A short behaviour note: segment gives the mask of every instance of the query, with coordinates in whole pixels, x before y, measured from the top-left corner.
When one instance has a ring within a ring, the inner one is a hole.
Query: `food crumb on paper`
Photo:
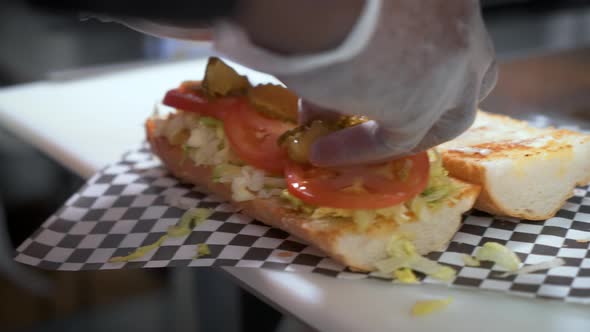
[[[456,276],[456,272],[453,268],[438,263],[418,254],[412,242],[403,236],[394,235],[390,240],[385,249],[390,257],[376,262],[375,266],[379,275],[386,276],[389,280],[393,276],[395,271],[401,268],[408,268],[417,272],[420,272],[430,277],[443,281],[450,281]]]
[[[284,251],[277,254],[279,255],[277,256],[281,257],[285,257],[285,258],[293,256],[293,253],[291,252]]]
[[[395,282],[396,281],[408,284],[415,284],[419,283],[418,279],[415,274],[411,269],[407,268],[401,268],[394,271]]]
[[[136,259],[138,259],[144,256],[149,252],[159,247],[168,237],[168,235],[164,235],[155,242],[149,245],[143,246],[138,248],[130,254],[126,256],[122,256],[112,257],[109,261],[110,263],[114,263],[127,262]]]
[[[107,262],[114,263],[126,262],[141,258],[151,251],[161,246],[164,241],[169,238],[174,238],[189,235],[192,230],[193,229],[205,220],[213,213],[213,209],[197,208],[191,208],[184,213],[177,224],[169,227],[166,234],[162,236],[155,242],[149,245],[143,246],[138,248],[130,254],[126,256],[121,256],[113,257]],[[209,248],[201,249],[198,246],[197,251],[197,256],[200,252],[200,250],[207,250],[206,254],[210,254]]]
[[[412,308],[411,312],[413,316],[425,316],[444,309],[452,302],[452,297],[444,299],[417,301]]]
[[[475,258],[481,261],[489,261],[493,262],[499,266],[504,268],[510,271],[516,271],[519,267],[521,265],[521,261],[517,255],[513,251],[507,247],[496,242],[487,242],[476,251]]]
[[[565,265],[565,261],[561,258],[553,258],[553,259],[539,263],[530,265],[524,266],[514,271],[507,272],[499,275],[498,276],[503,278],[512,275],[518,275],[529,274],[537,271],[548,270],[557,267]]]
[[[590,238],[585,238],[583,239],[577,239],[576,242],[581,243],[586,243],[590,242]]]
[[[465,254],[462,256],[463,260],[463,261],[466,266],[475,267],[480,266],[480,261],[476,258]]]
[[[179,223],[175,225],[168,228],[167,235],[174,237],[178,237],[182,236],[189,235],[192,230],[193,229],[204,221],[213,213],[213,209],[197,208],[191,208],[184,213],[180,219]]]
[[[207,256],[211,254],[210,250],[207,244],[203,243],[199,243],[201,244],[197,244],[197,252],[194,258],[199,258],[205,256]]]

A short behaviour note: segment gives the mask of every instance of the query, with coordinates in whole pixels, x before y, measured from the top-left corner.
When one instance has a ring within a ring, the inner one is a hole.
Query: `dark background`
[[[165,269],[149,270],[68,273],[35,271],[56,283],[58,295],[42,297],[16,286],[0,273],[0,331],[102,331],[121,330],[149,332],[175,330],[200,331],[301,331],[307,329],[299,324],[279,323],[281,314],[242,290],[224,273],[211,270],[201,270],[179,275]],[[143,61],[170,61],[203,56],[207,51],[205,47],[145,36],[114,23],[102,23],[95,20],[81,21],[74,15],[50,15],[32,10],[23,1],[1,0],[0,5],[0,88],[40,80],[53,80],[79,76],[113,65],[130,65]],[[483,2],[485,19],[496,46],[499,60],[504,63],[572,50],[581,50],[590,46],[590,12],[588,1],[523,1],[497,0]],[[74,192],[83,184],[82,180],[11,134],[9,128],[0,127],[0,200],[12,242],[17,245],[35,229]],[[211,291],[179,297],[178,285],[188,282],[203,285]],[[504,67],[504,76],[514,81],[517,70],[525,66]],[[492,95],[490,105],[497,105],[499,99]],[[192,312],[187,307],[197,311],[191,321]]]

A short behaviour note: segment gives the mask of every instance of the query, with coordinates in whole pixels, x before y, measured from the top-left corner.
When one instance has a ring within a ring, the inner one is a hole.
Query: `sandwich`
[[[146,135],[152,150],[172,175],[183,181],[222,197],[236,206],[244,213],[270,226],[279,228],[322,250],[329,256],[353,270],[396,272],[401,278],[411,269],[443,279],[450,277],[449,270],[421,256],[444,248],[460,226],[463,213],[471,209],[480,191],[480,186],[449,175],[438,152],[434,149],[377,164],[332,168],[313,167],[307,159],[310,144],[319,136],[367,120],[362,117],[344,117],[334,123],[313,122],[303,127],[297,127],[297,96],[283,86],[266,84],[254,86],[247,79],[217,58],[210,58],[203,81],[187,81],[166,93],[162,103],[174,109],[168,115],[155,114],[146,121]]]
[[[554,216],[572,194],[576,185],[587,185],[590,180],[590,135],[567,130],[560,130],[553,128],[536,128],[523,121],[516,120],[506,116],[479,111],[471,128],[455,139],[437,147],[442,155],[444,166],[452,176],[467,182],[480,185],[482,189],[474,208],[499,216],[505,216],[531,220],[544,220]]]

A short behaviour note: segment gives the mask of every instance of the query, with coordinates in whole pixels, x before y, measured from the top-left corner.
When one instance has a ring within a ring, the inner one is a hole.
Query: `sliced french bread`
[[[277,197],[263,198],[240,202],[232,201],[231,185],[212,182],[212,167],[197,166],[189,159],[184,158],[180,145],[171,145],[164,136],[156,136],[148,121],[147,136],[153,152],[174,176],[185,182],[196,185],[222,197],[237,206],[247,215],[271,226],[279,228],[319,248],[339,262],[355,270],[373,271],[377,261],[387,258],[386,247],[391,238],[396,234],[405,236],[412,241],[418,253],[423,254],[443,249],[459,228],[462,214],[470,209],[474,203],[479,192],[479,186],[456,180],[452,180],[457,189],[452,196],[434,211],[429,211],[425,215],[408,222],[399,223],[394,220],[381,220],[370,225],[362,231],[352,220],[340,218],[321,218],[315,219],[306,214],[293,211],[284,201]]]
[[[535,128],[524,122],[505,116],[479,111],[472,127],[462,135],[438,147],[443,157],[444,166],[452,176],[468,182],[480,185],[482,189],[474,208],[493,214],[533,220],[544,220],[553,216],[573,193],[575,185],[586,185],[590,180],[590,136],[572,131],[549,128]]]

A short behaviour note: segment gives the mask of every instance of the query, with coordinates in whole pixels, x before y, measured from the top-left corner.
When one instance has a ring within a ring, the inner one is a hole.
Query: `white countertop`
[[[246,288],[283,311],[322,331],[495,331],[588,331],[590,327],[590,307],[554,301],[522,298],[484,291],[462,290],[430,285],[402,286],[376,280],[341,280],[316,274],[303,274],[259,269],[237,268],[225,269]],[[181,80],[201,78],[206,61],[202,60],[158,65],[72,81],[42,82],[0,89],[0,124],[82,176],[86,178],[108,164],[117,161],[122,153],[139,146],[143,139],[143,122],[167,89],[177,86]],[[409,311],[417,300],[449,297],[455,300],[445,311],[421,318],[410,317]],[[273,79],[265,75],[237,67],[255,82]]]

